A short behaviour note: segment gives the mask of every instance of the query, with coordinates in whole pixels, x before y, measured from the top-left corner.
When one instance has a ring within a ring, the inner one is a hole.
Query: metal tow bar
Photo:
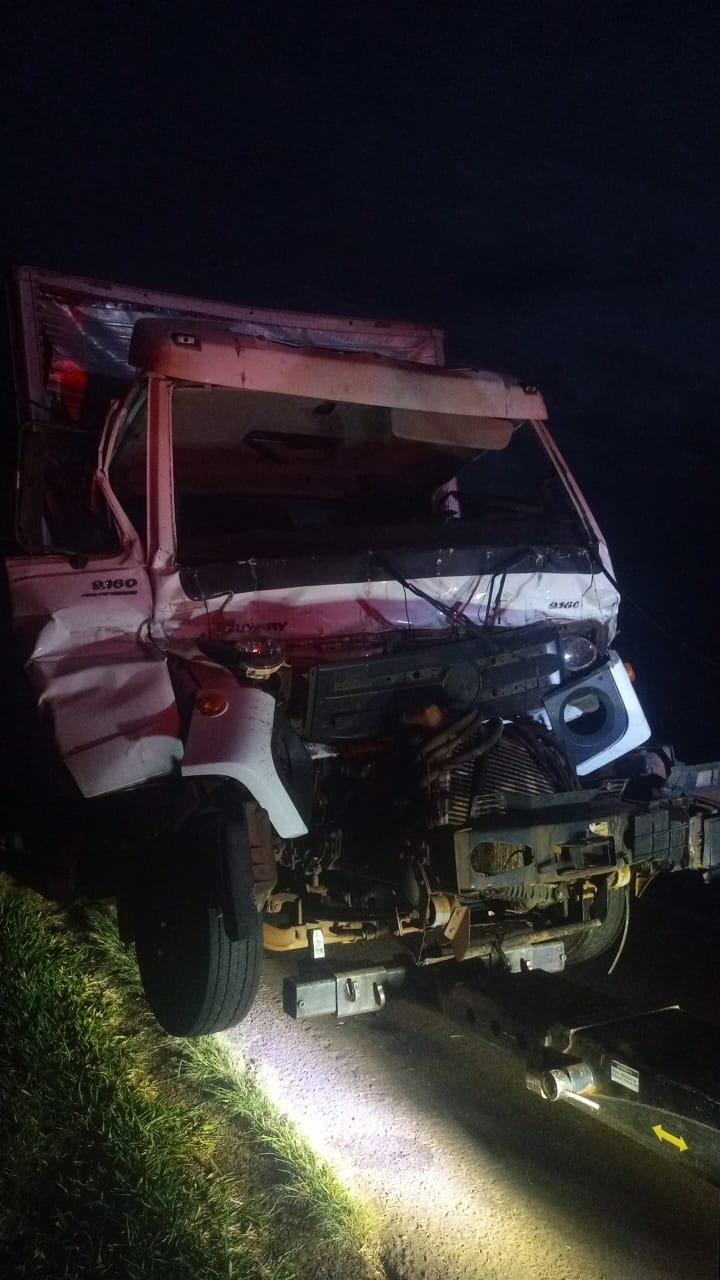
[[[464,982],[440,987],[443,1013],[467,1032],[525,1062],[527,1087],[547,1102],[564,1102],[586,1112],[588,1116],[649,1148],[687,1164],[708,1181],[720,1187],[720,1028],[697,1020],[676,1006],[639,1010],[542,973],[532,973],[517,981],[501,979],[482,988]]]
[[[469,1034],[525,1063],[527,1087],[547,1103],[564,1102],[649,1148],[688,1165],[708,1181],[720,1187],[720,1028],[697,1020],[676,1006],[638,1010],[544,972],[533,972],[518,979],[506,975],[487,980],[460,981],[438,974],[437,989],[443,1014]],[[388,991],[403,986],[409,977],[407,964],[352,969],[307,979],[285,978],[283,994],[284,1012],[297,1019],[328,1015],[340,1018],[383,1010]]]

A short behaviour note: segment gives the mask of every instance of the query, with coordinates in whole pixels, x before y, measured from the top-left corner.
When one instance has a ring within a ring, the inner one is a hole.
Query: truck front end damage
[[[109,413],[101,439],[45,421],[26,431],[20,531],[29,553],[8,564],[16,629],[39,704],[51,723],[58,752],[82,795],[117,811],[117,797],[134,796],[135,829],[117,828],[124,850],[142,848],[144,894],[132,892],[129,916],[154,1009],[171,1029],[208,1029],[245,1011],[177,1013],[168,954],[183,964],[181,931],[209,893],[231,921],[230,943],[249,946],[248,897],[263,910],[265,946],[280,950],[386,936],[400,940],[417,964],[485,957],[507,966],[555,968],[611,947],[620,934],[635,870],[622,842],[600,835],[613,783],[599,775],[646,740],[650,732],[625,667],[613,647],[619,600],[603,538],[544,424],[544,405],[538,391],[497,375],[401,361],[388,355],[291,346],[214,321],[139,319],[126,360],[140,375]],[[189,892],[180,915],[165,902],[175,876],[170,850],[179,839]],[[211,837],[220,862],[210,886],[198,877],[199,843]],[[75,482],[88,489],[70,524],[62,506]],[[156,944],[170,917],[177,920],[177,947]],[[66,471],[69,430],[84,462]]]

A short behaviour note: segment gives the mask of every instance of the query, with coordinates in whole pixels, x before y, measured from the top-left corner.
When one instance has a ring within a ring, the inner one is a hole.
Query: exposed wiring
[[[553,740],[552,731],[531,719],[526,719],[521,722],[515,721],[506,731],[520,741],[539,765],[548,775],[558,792],[582,790],[582,785],[572,762],[558,742]]]
[[[499,586],[493,602],[493,590],[495,579],[495,575],[492,577],[488,594],[484,623],[485,627],[493,627],[499,613],[503,593],[507,577],[507,573],[503,571],[500,581]]]
[[[482,630],[493,627],[499,615],[507,574],[517,567],[530,555],[536,555],[533,549],[525,547],[511,556],[492,571]],[[499,589],[495,592],[495,582],[498,577],[501,578]]]
[[[427,602],[454,625],[461,625],[474,634],[480,634],[481,628],[463,613],[439,600],[406,579],[385,560],[375,555],[375,562],[406,590]]]
[[[212,638],[212,629],[211,616],[208,603],[208,600],[203,591],[202,596],[202,602],[206,616],[207,626],[207,634],[206,639],[211,640]]]
[[[630,897],[629,892],[626,888],[625,893],[625,917],[623,930],[619,946],[615,956],[608,970],[608,976],[612,974],[616,968],[623,953],[629,932],[630,918]]]
[[[410,618],[407,593],[407,589],[403,586],[404,609],[408,630],[411,634],[413,630],[413,625]]]
[[[596,563],[589,550],[585,550],[585,555],[588,565],[590,577],[590,581],[588,585],[582,593],[583,604],[590,592],[594,591],[596,606],[602,622],[603,626],[607,625],[607,620],[596,581]]]
[[[136,633],[136,638],[140,644],[145,639],[161,654],[163,658],[167,658],[167,653],[157,642],[152,632],[152,625],[153,621],[152,616],[147,616],[140,624]],[[143,637],[143,630],[145,633]]]

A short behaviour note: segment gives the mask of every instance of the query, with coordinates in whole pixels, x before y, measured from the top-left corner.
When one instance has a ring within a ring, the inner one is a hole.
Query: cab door
[[[99,447],[78,430],[41,422],[24,429],[19,486],[18,533],[28,552],[7,561],[14,635],[41,713],[49,719],[57,748],[84,796],[96,796],[122,789],[171,772],[180,753],[177,710],[166,664],[149,637],[153,600],[147,550],[150,523],[147,482],[151,450],[148,429],[147,398],[142,388],[135,388],[122,406],[113,406]],[[114,481],[134,499],[137,528],[114,489]],[[115,465],[125,440],[125,464]]]

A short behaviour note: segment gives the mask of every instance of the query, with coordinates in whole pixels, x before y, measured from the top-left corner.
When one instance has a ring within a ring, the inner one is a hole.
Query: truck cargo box
[[[20,266],[10,274],[9,297],[19,418],[58,416],[90,424],[106,411],[109,398],[121,393],[136,373],[127,360],[134,322],[143,317],[176,317],[221,321],[237,333],[304,347],[323,347],[338,350],[371,352],[408,361],[439,365],[444,364],[443,331],[428,325],[362,318],[332,316],[244,306],[160,292]]]

